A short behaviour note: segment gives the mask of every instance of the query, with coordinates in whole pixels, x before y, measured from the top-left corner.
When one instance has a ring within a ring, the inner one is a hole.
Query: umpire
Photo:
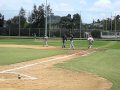
[[[65,45],[65,41],[67,41],[67,37],[65,33],[62,37],[62,48],[63,48],[67,47]]]

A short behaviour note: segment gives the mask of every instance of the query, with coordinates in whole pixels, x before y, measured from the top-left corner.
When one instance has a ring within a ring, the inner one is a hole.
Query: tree
[[[28,21],[32,26],[32,27],[37,28],[45,28],[45,16],[46,18],[45,13],[46,13],[44,9],[44,5],[42,3],[41,5],[37,7],[38,6],[34,5],[33,10],[31,14],[30,16],[29,14]],[[50,5],[47,6],[48,11],[47,9],[48,13],[49,16],[49,13],[51,13],[52,11],[52,9],[50,9]],[[47,16],[47,17],[48,17],[48,16]]]
[[[74,28],[79,29],[80,27],[80,23],[82,23],[81,17],[78,13],[73,15],[73,20]]]
[[[116,29],[116,30],[120,30],[120,15],[118,15],[115,17]]]
[[[20,28],[25,28],[26,19],[25,16],[25,10],[22,8],[21,7],[19,14],[20,24]]]
[[[70,14],[66,15],[68,16],[61,17],[60,24],[61,28],[65,28],[68,29],[72,28],[71,23],[72,25],[72,19]]]
[[[25,16],[25,10],[22,8],[21,8],[19,13],[16,17],[15,15],[12,19],[7,20],[7,26],[10,27],[19,28],[19,24],[20,24],[20,28],[25,28],[26,19]],[[19,23],[19,21],[20,21],[20,22]]]
[[[38,20],[37,18],[38,22],[37,20],[38,24],[39,29],[40,28],[44,28],[45,26],[45,22],[44,9],[44,5],[42,3],[42,5],[38,7]]]
[[[67,32],[72,33],[73,33],[75,29],[78,29],[80,34],[81,32],[80,31],[81,27],[82,19],[81,21],[81,16],[77,13],[78,14],[74,14],[72,19],[71,13],[70,15],[69,13],[67,16],[65,16],[61,17],[61,19],[59,23],[59,27],[67,29]],[[77,31],[77,33],[78,33],[78,32]]]
[[[15,16],[11,19],[7,21],[9,21],[9,27],[19,28],[19,16]]]
[[[100,23],[100,21],[101,20],[97,19],[97,23]]]
[[[91,35],[95,38],[100,38],[100,31],[98,30],[93,30],[91,33]]]
[[[38,14],[37,7],[38,6],[34,5],[31,17],[32,17],[32,27],[36,27],[37,28],[38,24],[37,26],[38,16],[41,16],[39,15]]]
[[[3,27],[4,23],[4,14],[3,16],[0,12],[0,27]]]

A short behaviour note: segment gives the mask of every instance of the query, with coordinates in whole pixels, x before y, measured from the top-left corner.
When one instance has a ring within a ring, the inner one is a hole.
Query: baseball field
[[[120,41],[106,40],[95,40],[92,49],[88,49],[88,44],[87,40],[74,40],[75,50],[71,50],[69,47],[70,43],[69,39],[66,43],[66,47],[65,49],[61,48],[62,43],[61,39],[49,39],[48,44],[50,45],[47,47],[43,47],[43,40],[41,39],[33,40],[35,39],[0,39],[0,90],[120,90]]]

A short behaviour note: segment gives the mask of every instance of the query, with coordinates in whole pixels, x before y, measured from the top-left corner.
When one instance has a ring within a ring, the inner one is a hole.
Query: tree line
[[[90,32],[94,30],[104,30],[109,31],[120,30],[120,16],[118,15],[113,18],[114,19],[108,18],[101,20],[98,19],[97,21],[93,20],[93,22],[89,24],[83,23],[82,24],[82,19],[80,14],[77,13],[72,16],[73,15],[69,14],[65,16],[58,16],[60,17],[56,19],[56,22],[55,20],[51,22],[52,27],[53,26],[57,26],[57,28],[62,29],[67,29],[69,33],[71,33],[75,31],[76,29],[79,30],[80,30],[81,28],[82,32],[88,31]],[[0,12],[0,27],[11,28],[39,28],[43,28],[44,30],[45,26],[45,18],[47,17],[49,21],[50,17],[52,17],[52,19],[55,19],[56,17],[52,11],[51,7],[50,6],[50,5],[47,6],[48,16],[46,16],[46,12],[44,8],[45,7],[44,4],[42,4],[38,6],[34,5],[33,8],[34,9],[30,12],[29,13],[28,18],[26,18],[26,12],[24,8],[21,8],[18,15],[13,17],[13,18],[10,19],[5,21],[4,18],[4,14],[3,16]],[[50,24],[48,21],[48,28]]]

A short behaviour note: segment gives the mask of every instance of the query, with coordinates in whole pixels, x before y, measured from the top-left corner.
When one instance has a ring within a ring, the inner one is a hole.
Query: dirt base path
[[[105,90],[109,89],[112,85],[112,83],[105,79],[96,75],[84,72],[79,72],[67,70],[56,68],[52,66],[57,63],[58,63],[75,58],[81,55],[82,56],[87,56],[85,55],[90,54],[91,51],[96,51],[96,49],[94,50],[90,49],[92,50],[75,50],[70,53],[72,54],[66,55],[59,55],[47,58],[40,59],[32,61],[26,62],[21,63],[7,66],[1,66],[0,69],[0,90]],[[18,79],[18,74],[20,75],[20,79]],[[8,46],[10,47],[9,44]],[[20,47],[22,48],[21,45]]]
[[[5,47],[18,48],[26,48],[39,49],[55,49],[57,48],[53,46],[43,47],[45,46],[35,45],[20,45],[8,44],[10,45],[6,44],[1,44],[0,47]]]

